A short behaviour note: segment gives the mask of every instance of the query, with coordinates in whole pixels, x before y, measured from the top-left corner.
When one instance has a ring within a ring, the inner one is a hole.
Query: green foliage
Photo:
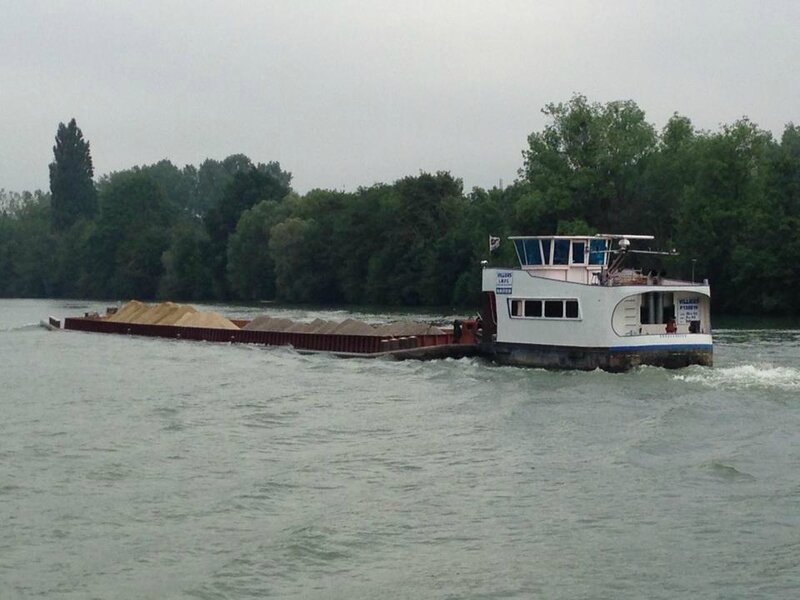
[[[552,121],[542,132],[531,134],[528,139],[529,149],[524,152],[525,164],[521,172],[537,193],[528,202],[529,206],[555,226],[560,220],[582,215],[599,229],[606,230],[614,223],[621,222],[636,201],[635,184],[649,156],[655,151],[656,135],[652,126],[646,122],[644,112],[632,101],[611,102],[605,105],[589,103],[584,96],[576,95],[568,103],[550,104],[543,111]]]
[[[209,252],[214,293],[216,298],[223,299],[230,297],[227,275],[228,239],[234,232],[243,213],[262,201],[279,202],[291,191],[289,185],[290,175],[281,171],[276,162],[269,165],[244,166],[232,176],[217,204],[209,209],[204,219],[209,239]]]
[[[320,271],[315,263],[314,236],[317,225],[314,220],[306,220],[296,217],[291,217],[272,228],[270,233],[269,250],[275,264],[275,282],[280,299],[290,302],[309,302],[316,299],[323,287],[318,276]]]
[[[162,254],[170,245],[169,231],[176,218],[176,212],[166,199],[161,189],[145,171],[133,170],[114,174],[102,181],[100,188],[100,212],[95,230],[90,240],[93,295],[128,298],[134,297],[155,298],[158,290],[160,279],[163,274]]]
[[[96,229],[96,222],[81,219],[60,235],[55,237],[55,267],[53,275],[53,290],[50,295],[71,298],[79,298],[86,295],[84,291],[90,288],[93,275],[90,268],[91,258],[90,245]]]
[[[745,277],[742,261],[744,256],[736,253],[752,235],[764,214],[763,202],[770,155],[774,144],[771,135],[745,120],[723,128],[721,132],[698,139],[694,151],[694,179],[685,187],[677,217],[675,238],[684,255],[696,259],[701,272],[717,284],[718,307],[729,310],[753,305],[756,281]],[[769,263],[759,266],[769,271]]]
[[[227,275],[230,288],[237,298],[248,300],[271,299],[275,297],[275,265],[269,249],[271,228],[281,222],[287,211],[280,203],[264,199],[252,208],[244,211],[238,222],[235,233],[230,236],[227,247]]]
[[[16,297],[40,297],[54,294],[53,275],[55,268],[55,239],[51,232],[50,198],[46,195],[39,193],[29,196],[24,196],[14,209],[0,213],[0,295]]]
[[[212,298],[211,275],[207,253],[208,239],[205,229],[199,219],[183,217],[171,230],[171,243],[162,256],[162,262],[164,273],[160,281],[158,293],[159,298],[188,301]]]
[[[379,223],[383,224],[383,242],[370,257],[365,293],[371,303],[414,305],[437,302],[443,298],[437,289],[447,287],[447,280],[453,283],[460,273],[453,274],[450,270],[454,266],[439,261],[452,258],[448,253],[448,241],[443,238],[446,232],[456,224],[458,206],[462,200],[462,183],[448,173],[440,172],[434,175],[423,173],[416,177],[407,177],[400,180],[393,186],[393,194],[386,194],[378,207]]]
[[[488,236],[546,234],[653,233],[660,248],[678,248],[682,254],[658,264],[644,261],[638,266],[670,270],[670,275],[711,279],[715,310],[731,313],[799,313],[800,285],[800,128],[788,124],[779,142],[745,118],[714,132],[697,131],[687,117],[675,114],[658,133],[633,101],[594,103],[575,95],[569,102],[547,105],[548,125],[529,136],[519,180],[504,189],[474,189],[465,194],[460,180],[445,172],[423,173],[348,193],[314,189],[301,197],[290,190],[291,176],[276,163],[256,164],[242,154],[179,168],[166,160],[101,177],[95,192],[88,146],[74,122],[59,127],[51,173],[52,195],[0,191],[0,295],[114,298],[169,298],[178,300],[277,299],[291,302],[477,306],[483,259],[497,266],[517,263],[513,244],[504,241],[495,253],[488,253]]]
[[[66,126],[60,122],[55,140],[54,153],[54,162],[50,164],[50,187],[52,198],[52,224],[55,231],[63,231],[82,218],[93,218],[97,209],[97,198],[93,180],[93,166],[88,141],[84,140],[82,132],[77,126],[74,118]]]

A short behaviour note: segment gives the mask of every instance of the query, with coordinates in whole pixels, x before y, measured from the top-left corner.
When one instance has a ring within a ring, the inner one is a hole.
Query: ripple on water
[[[86,478],[94,481],[111,483],[123,480],[131,476],[135,472],[133,468],[121,463],[110,463],[99,468],[92,469],[86,473]]]
[[[15,304],[0,300],[0,320],[19,331],[0,335],[0,403],[4,412],[0,424],[0,597],[105,598],[218,598],[507,597],[522,598],[795,597],[800,585],[800,545],[797,541],[800,449],[800,337],[750,332],[718,336],[718,367],[672,370],[644,367],[625,374],[557,372],[499,366],[474,358],[421,362],[345,360],[278,349],[27,330],[24,326],[46,315],[76,314],[64,303]]]
[[[731,482],[749,482],[756,481],[756,477],[745,472],[739,470],[733,466],[717,460],[713,460],[701,466],[704,471],[708,473],[714,478],[722,481]]]

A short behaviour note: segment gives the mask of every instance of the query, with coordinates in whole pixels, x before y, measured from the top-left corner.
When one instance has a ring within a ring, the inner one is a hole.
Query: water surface
[[[299,355],[289,349],[51,331],[36,326],[41,317],[77,315],[106,305],[80,302],[0,300],[0,598],[628,598],[796,598],[800,577],[800,329],[724,329],[715,331],[715,367],[670,371],[646,367],[627,374],[554,372],[494,366],[476,359],[405,362]],[[281,317],[344,319],[349,313],[276,308]],[[230,316],[253,316],[253,307],[215,307]],[[376,313],[351,315],[376,321],[392,315]]]

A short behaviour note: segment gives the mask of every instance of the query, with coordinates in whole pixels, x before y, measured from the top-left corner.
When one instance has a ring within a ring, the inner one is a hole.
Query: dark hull
[[[550,369],[594,370],[600,369],[612,372],[623,372],[642,365],[647,365],[673,369],[694,365],[713,366],[713,351],[711,347],[701,346],[665,347],[660,348],[651,346],[638,349],[627,348],[623,349],[556,346],[508,343],[496,343],[483,349],[482,353],[499,364]]]

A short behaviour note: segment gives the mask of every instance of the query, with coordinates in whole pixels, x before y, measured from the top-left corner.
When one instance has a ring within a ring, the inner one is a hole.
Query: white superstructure
[[[513,269],[485,268],[483,274],[484,309],[482,314],[485,348],[502,362],[548,367],[624,370],[641,363],[677,367],[692,364],[711,364],[710,285],[669,279],[655,273],[648,274],[620,268],[630,250],[631,240],[652,240],[652,236],[615,235],[605,234],[596,236],[554,236],[512,237],[521,266]]]

